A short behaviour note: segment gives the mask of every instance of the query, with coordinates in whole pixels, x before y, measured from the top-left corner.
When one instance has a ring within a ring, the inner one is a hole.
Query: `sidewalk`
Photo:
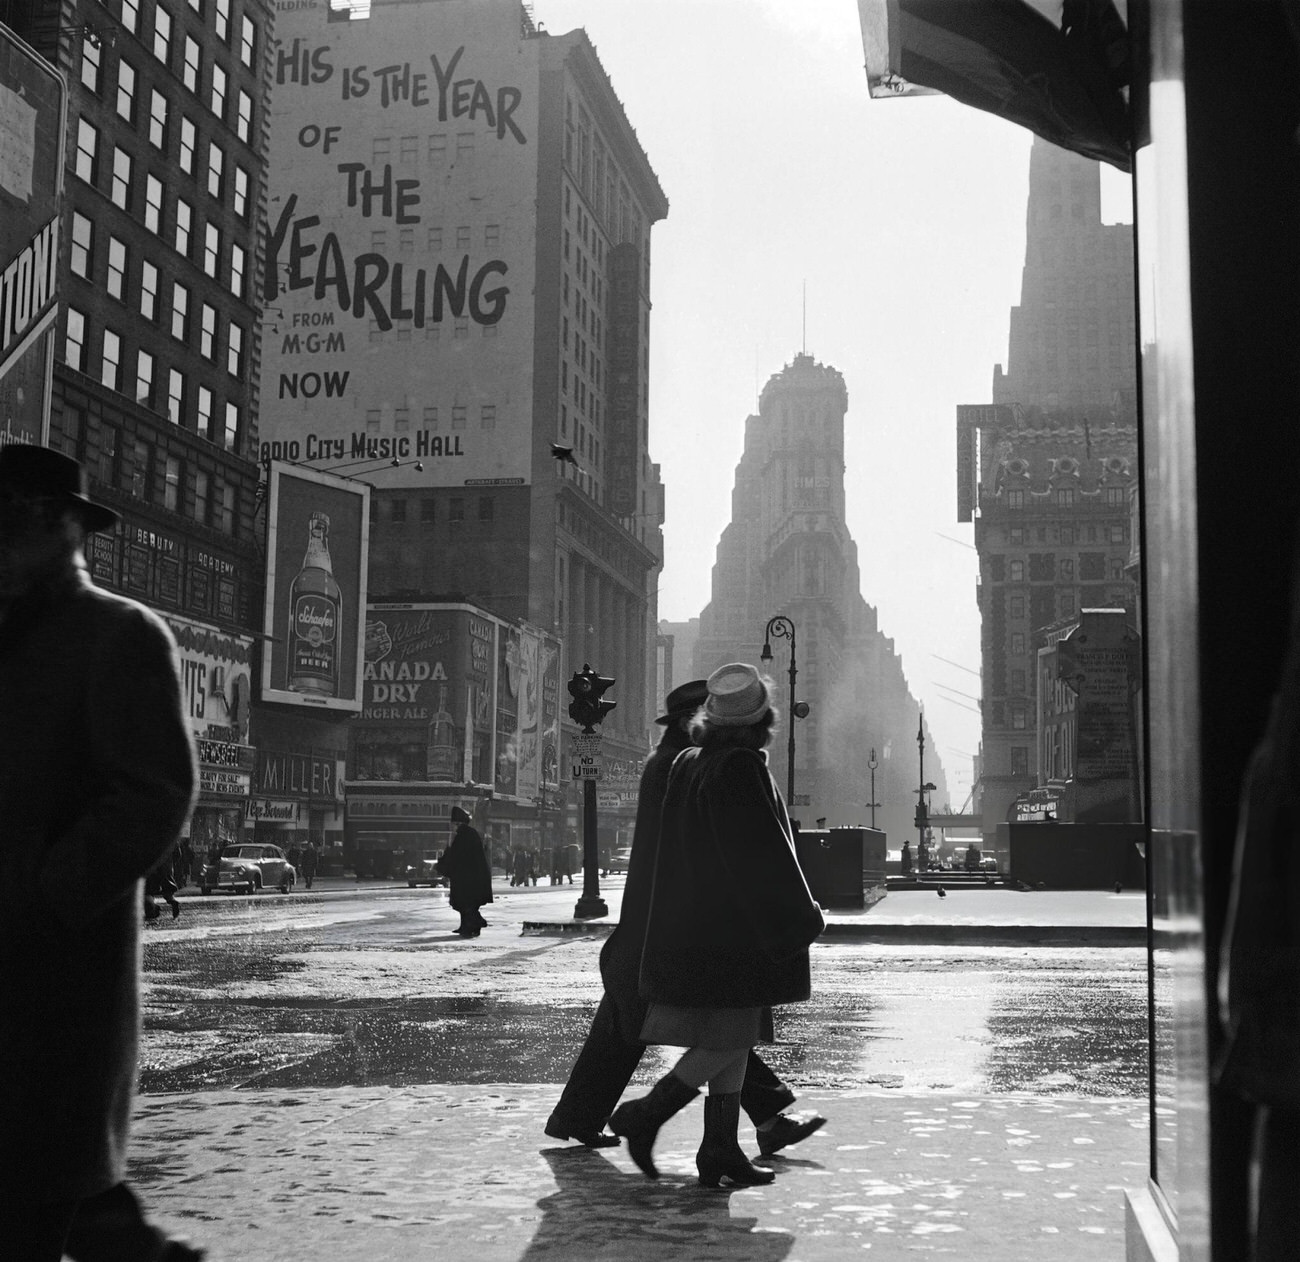
[[[541,1130],[560,1087],[503,1085],[467,1087],[358,1088],[287,1092],[233,1091],[143,1098],[138,1102],[131,1176],[156,1220],[173,1234],[209,1248],[209,1262],[294,1262],[317,1256],[336,1262],[391,1262],[454,1257],[496,1262],[546,1258],[562,1262],[731,1262],[820,1262],[851,1258],[951,1257],[971,1262],[1120,1262],[1124,1255],[1124,1188],[1142,1187],[1147,1172],[1145,1100],[815,1092],[801,1097],[798,1108],[822,1111],[831,1121],[821,1133],[765,1163],[779,1172],[773,1186],[729,1192],[700,1189],[692,1163],[703,1123],[698,1100],[664,1128],[655,1152],[664,1178],[652,1183],[635,1169],[624,1147],[595,1151],[546,1139]],[[753,1135],[742,1119],[742,1143],[754,1154]]]

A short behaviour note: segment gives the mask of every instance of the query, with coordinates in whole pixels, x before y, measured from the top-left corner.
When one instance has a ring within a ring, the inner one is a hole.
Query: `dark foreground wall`
[[[1049,889],[1108,889],[1119,883],[1129,890],[1143,888],[1145,883],[1145,863],[1136,843],[1145,841],[1144,827],[1139,824],[1084,824],[1031,822],[1009,824],[1009,869],[1006,875],[1010,882],[1022,882],[1035,887],[1041,883]]]

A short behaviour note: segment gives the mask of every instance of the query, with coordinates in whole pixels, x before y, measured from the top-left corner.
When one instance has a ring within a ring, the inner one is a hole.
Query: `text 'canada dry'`
[[[333,575],[328,546],[329,517],[317,511],[309,517],[307,546],[303,564],[290,589],[290,650],[288,686],[290,690],[325,696],[336,696],[338,687],[338,628],[341,616],[341,595],[339,586]]]

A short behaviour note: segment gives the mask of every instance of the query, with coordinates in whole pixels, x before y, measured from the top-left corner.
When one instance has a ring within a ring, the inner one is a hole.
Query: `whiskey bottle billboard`
[[[363,635],[366,604],[369,486],[359,481],[272,459],[267,465],[267,563],[260,670],[261,700],[277,704],[358,713],[362,710]]]
[[[339,632],[343,613],[340,587],[333,575],[329,551],[329,518],[324,512],[314,512],[309,519],[307,544],[302,567],[292,582],[289,599],[289,690],[332,697],[337,695],[339,679]]]

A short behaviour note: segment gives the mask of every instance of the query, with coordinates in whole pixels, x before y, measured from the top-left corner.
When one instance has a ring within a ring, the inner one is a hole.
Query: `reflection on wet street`
[[[449,932],[454,919],[440,894],[416,897],[360,896],[345,901],[196,905],[172,932],[146,934],[146,1001],[141,1086],[146,1093],[239,1087],[275,1088],[564,1081],[599,996],[598,937],[520,937],[515,926],[466,944]],[[802,1089],[888,1088],[972,1092],[1139,1096],[1145,1091],[1145,966],[1140,950],[1114,949],[909,947],[838,943],[813,948],[813,1001],[778,1011],[777,1038],[768,1058],[780,1074]],[[650,1049],[637,1078],[649,1082],[675,1057],[668,1049]]]

